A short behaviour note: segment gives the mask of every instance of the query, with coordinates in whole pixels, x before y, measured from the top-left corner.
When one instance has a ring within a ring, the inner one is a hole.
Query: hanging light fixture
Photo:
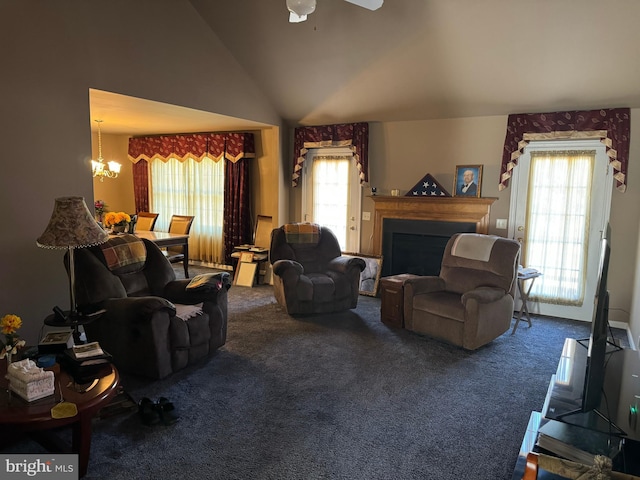
[[[103,181],[105,177],[110,178],[116,178],[120,172],[121,166],[118,162],[112,161],[105,163],[102,155],[101,132],[101,126],[102,120],[95,120],[98,124],[98,156],[97,160],[91,160],[93,177],[100,177],[100,181]]]
[[[289,22],[294,23],[298,23],[306,20],[308,15],[314,12],[316,7],[316,0],[286,0],[287,7],[290,13]]]

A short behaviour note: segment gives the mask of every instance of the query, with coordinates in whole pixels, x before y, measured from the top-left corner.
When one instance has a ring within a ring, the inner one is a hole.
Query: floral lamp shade
[[[62,197],[56,199],[51,217],[45,230],[36,242],[39,247],[55,249],[61,249],[82,248],[100,244],[108,240],[108,235],[97,223],[88,209],[83,197]]]
[[[76,315],[74,249],[92,246],[104,243],[108,240],[109,236],[97,223],[88,209],[83,197],[60,197],[55,200],[54,208],[48,224],[44,232],[36,241],[39,247],[54,249],[67,249],[69,254],[69,270],[70,316],[74,319]],[[74,326],[74,332],[78,334],[77,322]]]

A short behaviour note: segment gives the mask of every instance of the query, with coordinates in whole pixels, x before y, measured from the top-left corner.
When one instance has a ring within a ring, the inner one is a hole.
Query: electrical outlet
[[[363,212],[362,213],[362,220],[366,221],[370,221],[371,219],[371,212],[365,212],[367,211]]]

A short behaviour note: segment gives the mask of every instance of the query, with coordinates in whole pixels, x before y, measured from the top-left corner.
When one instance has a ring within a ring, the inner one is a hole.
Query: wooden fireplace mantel
[[[370,196],[374,203],[374,220],[373,243],[374,254],[381,255],[382,251],[382,234],[383,220],[387,218],[397,219],[476,223],[476,232],[488,234],[489,218],[491,205],[498,199],[493,197],[476,198],[458,197],[424,197],[402,196],[376,196]]]

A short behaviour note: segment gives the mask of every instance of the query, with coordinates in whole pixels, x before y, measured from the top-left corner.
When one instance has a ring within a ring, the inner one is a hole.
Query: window
[[[190,232],[189,247],[189,255],[191,259],[217,264],[224,264],[223,249],[224,185],[224,161],[215,162],[208,158],[198,161],[191,159],[181,162],[171,157],[166,163],[157,159],[152,161],[150,167],[151,174],[150,185],[151,210],[160,214],[156,224],[156,230],[167,231],[172,214],[194,215],[195,219]]]

